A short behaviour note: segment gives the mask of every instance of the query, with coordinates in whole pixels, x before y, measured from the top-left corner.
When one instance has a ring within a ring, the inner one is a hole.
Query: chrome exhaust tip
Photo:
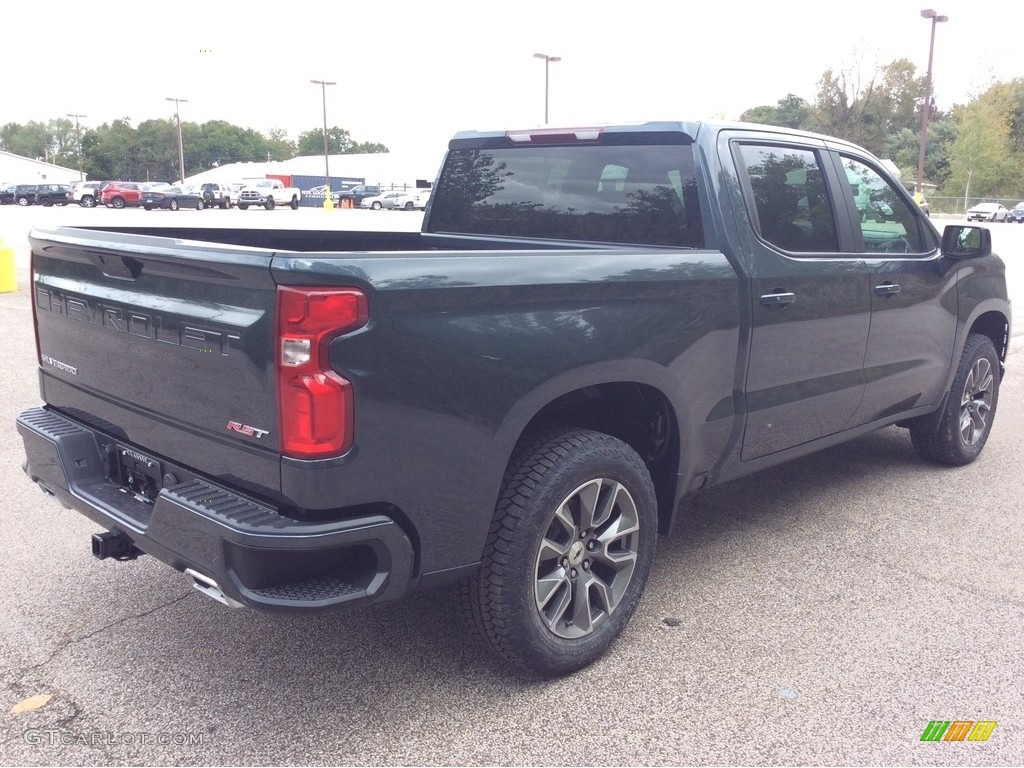
[[[185,575],[190,577],[193,581],[193,587],[200,592],[205,595],[230,608],[244,608],[243,604],[227,596],[218,585],[216,581],[190,568],[184,570]]]

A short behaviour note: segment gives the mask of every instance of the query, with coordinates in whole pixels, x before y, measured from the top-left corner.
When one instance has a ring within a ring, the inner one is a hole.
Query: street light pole
[[[183,99],[171,97],[166,97],[166,100],[175,102],[176,108],[176,115],[178,143],[180,182],[184,185],[185,173],[182,133],[180,114],[180,103],[187,103],[189,99]]]
[[[549,111],[549,66],[551,62],[556,62],[561,61],[561,57],[548,55],[543,53],[536,53],[532,55],[536,58],[543,59],[545,63],[545,81],[544,104],[544,123],[548,125]]]
[[[916,192],[923,195],[924,169],[925,157],[928,138],[928,125],[930,117],[931,105],[932,72],[935,34],[937,23],[948,21],[948,16],[938,15],[933,9],[925,9],[920,12],[921,17],[931,20],[931,32],[925,88],[925,98],[922,108],[921,130],[919,141],[919,150],[916,183]]]
[[[310,80],[312,84],[320,84],[322,89],[323,113],[323,135],[325,167],[325,197],[324,208],[329,209],[333,208],[333,193],[331,189],[329,166],[329,148],[326,105],[326,87],[336,85],[335,81]]]
[[[75,118],[76,140],[77,150],[78,168],[80,175],[80,181],[84,181],[84,176],[82,166],[82,158],[80,130],[79,118],[83,118],[87,117],[86,115],[70,113],[67,113],[66,116]]]

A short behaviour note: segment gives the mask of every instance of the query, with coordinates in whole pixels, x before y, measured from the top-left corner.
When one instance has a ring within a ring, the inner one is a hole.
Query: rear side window
[[[846,180],[857,210],[866,253],[920,253],[927,250],[922,237],[916,205],[912,207],[896,190],[893,185],[871,167],[855,159],[843,156],[842,161]]]
[[[487,149],[451,149],[436,188],[430,223],[431,231],[586,241],[703,248],[705,244],[691,145],[579,145],[575,146],[531,146]]]
[[[743,144],[739,148],[749,181],[756,213],[758,230],[763,239],[785,251],[792,252],[827,253],[839,251],[836,225],[832,206],[828,196],[817,153],[809,149],[792,147]]]

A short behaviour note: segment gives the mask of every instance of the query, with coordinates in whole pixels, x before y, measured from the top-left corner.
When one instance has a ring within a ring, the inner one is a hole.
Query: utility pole
[[[75,121],[76,138],[77,152],[78,168],[80,175],[80,181],[84,181],[84,177],[82,165],[82,153],[79,118],[84,118],[88,115],[70,113],[66,113],[68,117],[73,117]]]
[[[311,84],[319,84],[322,88],[323,114],[323,135],[325,167],[325,196],[324,209],[333,209],[333,193],[331,189],[329,166],[329,149],[326,106],[326,87],[336,85],[334,81],[310,80]]]
[[[176,115],[178,142],[180,182],[184,185],[185,171],[183,148],[182,132],[180,116],[180,103],[187,103],[189,99],[184,99],[167,96],[165,100],[175,102],[176,108]]]

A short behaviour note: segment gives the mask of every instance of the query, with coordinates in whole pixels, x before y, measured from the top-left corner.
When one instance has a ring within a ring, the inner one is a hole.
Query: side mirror
[[[991,232],[987,228],[967,225],[947,225],[944,230],[942,240],[942,255],[957,259],[977,258],[992,255]]]

